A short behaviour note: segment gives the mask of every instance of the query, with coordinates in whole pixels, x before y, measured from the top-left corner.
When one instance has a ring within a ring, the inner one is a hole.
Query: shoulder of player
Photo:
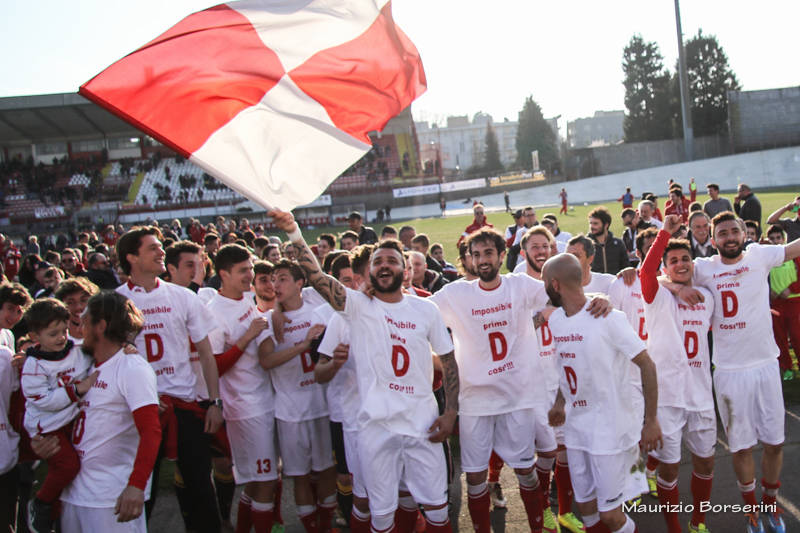
[[[152,375],[155,379],[155,373],[151,366],[144,357],[137,353],[131,353],[119,352],[115,357],[117,360],[115,367],[117,375],[129,380],[131,376],[135,376],[134,380],[142,377]],[[101,365],[99,368],[101,375],[105,365]]]
[[[427,298],[423,298],[415,295],[408,294],[404,294],[404,302],[408,305],[412,307],[416,310],[418,310],[430,313],[438,313],[439,311],[438,306]]]

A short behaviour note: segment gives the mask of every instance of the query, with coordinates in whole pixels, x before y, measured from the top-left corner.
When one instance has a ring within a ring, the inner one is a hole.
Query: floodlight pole
[[[681,19],[679,5],[679,0],[674,0],[678,43],[679,73],[680,92],[682,108],[682,120],[685,155],[685,161],[693,161],[693,131],[691,117],[690,99],[686,66],[686,61],[682,37]]]

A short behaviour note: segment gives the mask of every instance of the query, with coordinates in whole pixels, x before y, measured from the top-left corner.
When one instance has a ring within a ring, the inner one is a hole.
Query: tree
[[[628,111],[624,121],[625,142],[632,142],[674,138],[675,120],[673,112],[675,106],[671,103],[672,95],[669,72],[664,69],[663,60],[656,42],[645,42],[640,35],[634,35],[624,49],[622,66],[625,77],[623,83],[625,90],[625,105]]]
[[[691,114],[694,136],[716,135],[727,132],[728,106],[727,92],[740,89],[739,83],[728,63],[728,58],[714,35],[702,35],[702,29],[698,29],[698,34],[685,43],[685,50],[689,91],[691,99]]]
[[[485,152],[483,168],[487,172],[503,171],[503,167],[500,158],[498,143],[496,135],[491,122],[487,123],[487,129],[485,139]]]
[[[517,157],[517,163],[523,168],[532,169],[532,152],[538,149],[540,167],[544,169],[550,169],[553,165],[558,163],[559,158],[556,146],[556,134],[544,118],[539,105],[533,100],[532,96],[527,96],[523,108],[518,115],[518,125],[516,141]]]

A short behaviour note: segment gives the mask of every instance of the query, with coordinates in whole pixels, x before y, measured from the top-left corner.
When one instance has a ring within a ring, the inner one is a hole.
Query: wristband
[[[299,225],[295,230],[290,233],[287,233],[288,239],[292,242],[300,241],[302,238],[302,234]]]

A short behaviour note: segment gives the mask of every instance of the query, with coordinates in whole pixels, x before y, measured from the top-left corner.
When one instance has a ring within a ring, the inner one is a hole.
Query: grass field
[[[405,220],[394,220],[390,223],[397,229],[407,224],[415,227],[417,233],[426,233],[432,242],[438,242],[443,245],[446,259],[454,264],[457,257],[456,242],[466,226],[472,222],[472,215],[465,215],[440,218],[429,218]],[[611,230],[614,235],[619,237],[624,230],[619,215],[622,210],[620,202],[607,202],[594,204],[570,206],[569,214],[558,216],[559,227],[564,231],[574,234],[588,231],[587,215],[596,205],[605,205],[611,211],[613,218]],[[771,213],[781,206],[786,205],[796,197],[800,191],[787,189],[760,193],[755,193],[762,205],[762,225]],[[502,231],[513,222],[512,216],[503,212],[488,213],[489,222]],[[304,231],[307,242],[314,243],[319,234],[324,233],[338,234],[347,229],[345,226],[319,228]],[[537,216],[540,220],[544,214],[550,212],[557,214],[560,207],[555,206],[548,208],[537,208]],[[379,235],[385,224],[371,225]],[[698,195],[697,201],[704,203],[709,197],[704,194]],[[665,200],[659,197],[659,208],[663,211]],[[733,202],[731,195],[722,195],[729,198]]]

